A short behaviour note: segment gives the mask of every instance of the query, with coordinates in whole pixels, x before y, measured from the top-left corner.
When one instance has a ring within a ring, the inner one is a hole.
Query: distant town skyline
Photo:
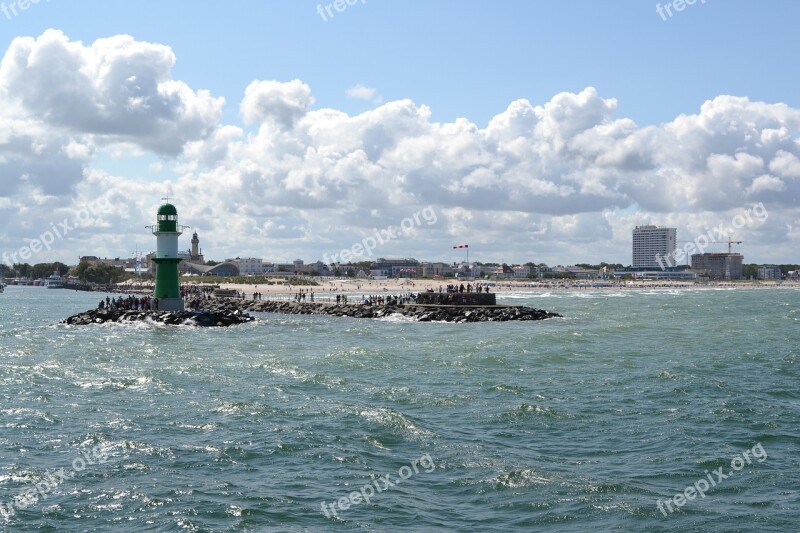
[[[123,256],[155,248],[146,230],[162,197],[171,196],[185,223],[200,234],[208,258],[252,256],[283,262],[351,256],[353,262],[408,255],[446,264],[463,258],[452,246],[469,242],[470,260],[484,262],[568,264],[631,263],[631,230],[643,224],[677,228],[677,241],[694,241],[726,227],[749,263],[800,263],[800,97],[797,72],[787,61],[800,3],[698,2],[678,11],[672,1],[662,17],[653,5],[630,0],[611,3],[527,2],[354,2],[339,10],[333,2],[195,3],[191,6],[143,0],[134,11],[125,4],[41,2],[0,12],[0,256],[30,263],[71,262],[80,255]],[[721,238],[709,244],[707,253],[727,250]],[[745,218],[759,205],[768,216]]]

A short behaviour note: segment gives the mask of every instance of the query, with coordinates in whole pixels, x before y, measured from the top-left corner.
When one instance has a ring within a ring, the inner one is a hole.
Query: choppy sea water
[[[543,531],[796,531],[800,516],[800,290],[760,290],[586,291],[501,294],[500,302],[531,305],[563,314],[565,318],[538,322],[457,324],[260,314],[257,322],[225,330],[143,324],[76,327],[57,324],[61,319],[95,305],[101,295],[9,286],[0,297],[0,511],[1,531]]]

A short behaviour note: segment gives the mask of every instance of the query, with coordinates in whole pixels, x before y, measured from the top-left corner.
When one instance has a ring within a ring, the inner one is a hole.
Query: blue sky
[[[72,39],[90,43],[98,38],[124,33],[141,40],[168,44],[177,55],[174,77],[227,98],[226,119],[236,120],[238,101],[252,79],[302,79],[313,88],[318,105],[356,113],[366,107],[344,97],[345,90],[358,83],[376,88],[385,101],[406,98],[431,106],[438,121],[465,116],[482,126],[516,97],[541,102],[562,91],[578,91],[590,85],[622,102],[618,112],[642,124],[657,124],[696,110],[704,101],[720,94],[746,95],[752,99],[798,105],[798,72],[790,60],[800,49],[795,35],[800,5],[793,1],[701,0],[665,21],[655,11],[656,2],[637,0],[595,1],[555,1],[373,0],[361,1],[324,23],[316,8],[330,3],[300,0],[219,3],[200,0],[187,5],[180,2],[148,1],[128,2],[45,0],[10,20],[0,14],[0,32],[4,49],[16,35],[38,35],[48,28],[60,28]]]
[[[744,145],[753,133],[742,133],[742,143],[726,146],[720,130],[697,157],[711,163],[704,171],[722,181],[718,155],[732,160],[743,192],[740,198],[703,198],[707,178],[694,164],[684,163],[678,145],[668,154],[651,154],[653,135],[685,140],[697,132],[675,134],[671,125],[682,115],[697,116],[698,131],[707,127],[700,108],[706,101],[718,102],[708,116],[731,115],[728,124],[739,124],[754,111],[718,97],[745,97],[750,103],[787,104],[792,117],[765,116],[757,131],[773,130],[777,119],[794,139],[797,135],[793,112],[799,108],[795,34],[800,4],[790,1],[699,0],[664,20],[653,3],[640,0],[596,1],[359,1],[325,21],[317,10],[332,3],[300,0],[252,2],[127,2],[44,0],[9,18],[0,13],[0,50],[8,50],[17,37],[39,38],[49,28],[60,30],[68,41],[88,47],[98,39],[129,34],[138,46],[148,43],[166,46],[176,57],[168,77],[224,101],[214,127],[233,126],[242,131],[230,147],[250,136],[245,149],[257,152],[277,145],[265,137],[271,111],[255,112],[259,119],[245,124],[241,108],[246,88],[255,80],[302,81],[310,94],[302,113],[331,109],[369,121],[392,121],[409,112],[386,109],[390,103],[410,100],[428,125],[453,125],[460,117],[482,130],[520,98],[543,108],[559,94],[579,95],[588,87],[597,93],[567,104],[567,114],[614,102],[595,117],[600,125],[615,123],[629,135],[638,127],[632,149],[647,162],[632,166],[629,152],[620,168],[573,166],[568,157],[551,161],[537,152],[535,172],[556,172],[536,188],[556,191],[561,199],[576,191],[575,208],[542,213],[533,197],[529,205],[505,197],[494,212],[469,192],[490,199],[491,179],[479,186],[470,174],[475,168],[492,169],[503,187],[528,186],[498,167],[510,157],[489,158],[434,178],[452,202],[429,198],[442,212],[439,234],[385,248],[383,255],[440,256],[448,241],[481,238],[479,234],[460,232],[460,219],[470,220],[469,228],[484,227],[503,213],[524,218],[521,249],[497,244],[508,241],[501,232],[483,240],[484,257],[476,250],[476,259],[540,260],[563,263],[606,260],[629,263],[629,234],[624,228],[639,221],[678,225],[686,237],[702,233],[702,225],[732,218],[735,210],[772,197],[763,191],[796,197],[797,180],[778,156],[795,148],[781,145],[768,154]],[[348,246],[367,230],[354,226],[338,236],[315,233],[313,220],[333,222],[332,213],[345,212],[348,220],[365,216],[374,225],[396,223],[426,201],[421,187],[404,191],[411,200],[386,200],[391,205],[360,205],[347,192],[338,207],[298,204],[288,223],[280,214],[258,215],[256,205],[240,223],[246,243],[265,241],[252,247],[227,242],[222,227],[203,228],[218,255],[301,256],[309,261]],[[203,167],[186,152],[165,154],[127,136],[124,144],[71,124],[62,133],[90,151],[83,170],[108,175],[107,187],[131,190],[153,181],[188,199],[200,184],[222,179],[241,187],[244,171],[230,159],[244,157],[241,152]],[[800,219],[790,205],[773,205],[774,221],[788,229],[751,228],[765,245],[746,258],[761,261],[799,261],[793,249]],[[133,241],[147,247],[147,239],[132,233],[117,244],[77,234],[74,241],[61,243],[69,252],[90,253],[86,246],[117,256]],[[682,199],[669,207],[628,191],[642,187],[662,191],[657,180],[670,180]],[[92,180],[75,178],[70,194],[47,195],[57,197],[48,208],[77,209]],[[38,234],[35,226],[20,234],[9,225],[0,234],[3,249],[16,249]],[[280,177],[261,169],[259,186],[290,189],[291,164],[286,161]],[[406,184],[417,179],[409,167],[392,166],[386,159],[377,162],[386,181],[403,174]],[[310,141],[313,152],[357,153],[365,144],[333,147]],[[281,224],[304,238],[296,242],[269,240]],[[31,207],[13,199],[0,209],[8,219]],[[31,117],[49,123],[34,101],[22,104]],[[368,98],[349,98],[347,91],[359,85],[371,89]],[[584,243],[578,235],[600,223],[605,229]],[[207,143],[210,127],[186,135]],[[307,126],[312,133],[329,119],[316,116]],[[611,136],[592,145],[593,158],[601,145],[608,151]],[[743,151],[762,161],[760,165],[736,157]],[[317,175],[304,162],[293,171]],[[653,183],[642,185],[635,172],[652,177]],[[561,140],[586,148],[586,138]],[[770,167],[784,169],[774,177],[763,177]],[[592,198],[615,198],[592,207]],[[400,138],[384,131],[395,147]],[[103,221],[110,226],[131,220]],[[624,172],[625,180],[608,184]],[[674,177],[684,172],[693,178]]]

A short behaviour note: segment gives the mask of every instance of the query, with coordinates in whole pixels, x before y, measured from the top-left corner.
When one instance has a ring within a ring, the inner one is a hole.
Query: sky
[[[631,263],[631,231],[641,223],[678,228],[679,248],[693,241],[709,252],[726,251],[729,236],[747,263],[800,263],[800,107],[795,30],[800,4],[794,1],[697,0],[693,2],[605,1],[382,0],[219,2],[0,0],[0,263],[77,262],[78,256],[125,257],[155,249],[155,238],[144,226],[153,223],[162,198],[169,197],[187,228],[179,244],[185,250],[195,230],[206,258],[257,257],[276,262],[404,257],[449,262],[464,260],[466,243],[471,261],[519,263]]]

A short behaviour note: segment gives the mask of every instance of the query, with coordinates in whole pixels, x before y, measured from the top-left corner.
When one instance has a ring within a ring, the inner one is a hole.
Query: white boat
[[[64,288],[64,281],[62,277],[55,271],[54,274],[47,278],[45,285],[47,289],[59,289]]]

